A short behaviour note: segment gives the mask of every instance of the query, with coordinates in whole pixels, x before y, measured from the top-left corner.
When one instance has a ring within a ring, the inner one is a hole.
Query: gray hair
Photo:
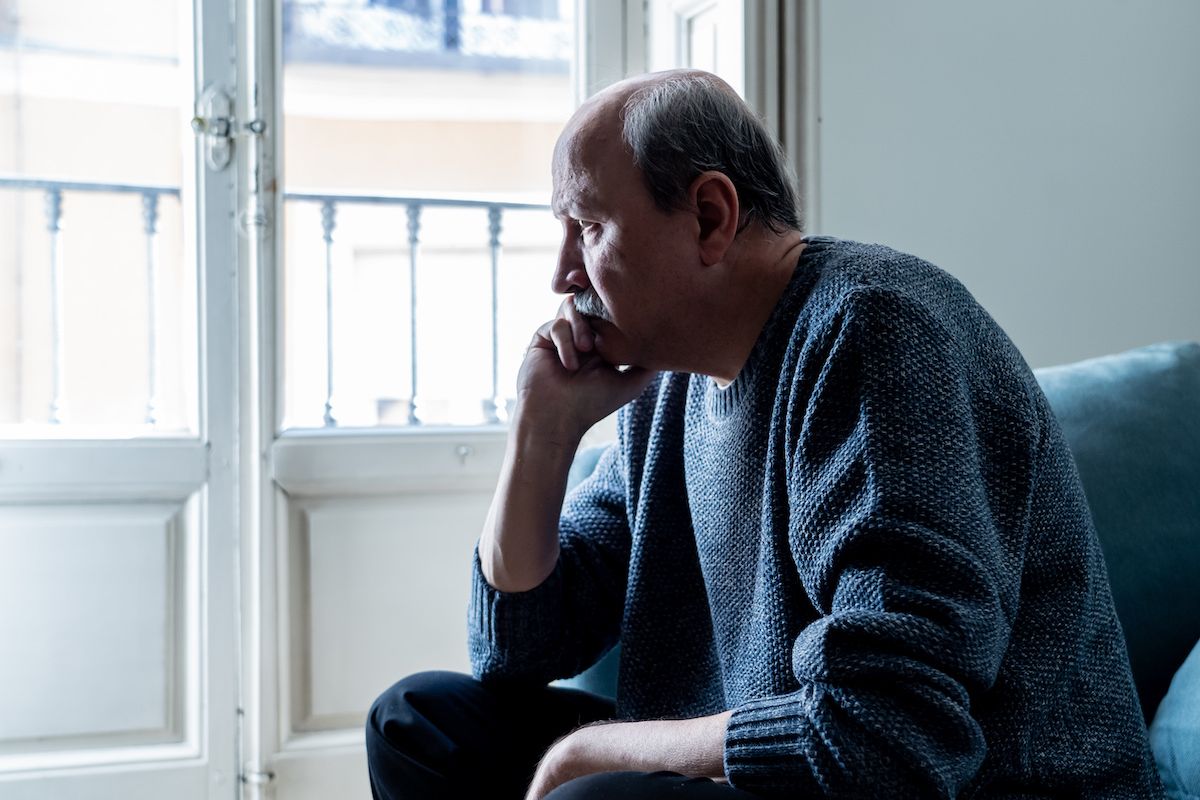
[[[709,75],[685,74],[664,79],[634,92],[624,105],[622,135],[658,207],[666,212],[688,208],[687,192],[694,178],[708,170],[723,172],[735,186],[743,220],[739,220],[739,232],[755,218],[776,234],[801,228],[794,178],[781,147],[768,131],[763,123],[738,96]]]

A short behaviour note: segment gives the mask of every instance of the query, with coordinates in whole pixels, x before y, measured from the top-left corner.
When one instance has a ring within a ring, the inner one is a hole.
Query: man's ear
[[[721,261],[737,234],[740,211],[736,190],[730,179],[720,171],[706,171],[694,179],[689,189],[689,196],[699,224],[699,244],[702,261],[707,266]]]

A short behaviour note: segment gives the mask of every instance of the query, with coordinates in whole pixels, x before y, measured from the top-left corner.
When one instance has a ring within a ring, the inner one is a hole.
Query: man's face
[[[686,215],[667,214],[658,209],[614,126],[586,126],[565,132],[555,151],[553,201],[555,214],[564,224],[564,237],[552,283],[555,293],[574,293],[576,309],[588,318],[596,335],[596,351],[610,363],[664,368],[663,353],[672,349],[669,332],[678,305],[681,256],[686,253],[686,240],[681,238]]]

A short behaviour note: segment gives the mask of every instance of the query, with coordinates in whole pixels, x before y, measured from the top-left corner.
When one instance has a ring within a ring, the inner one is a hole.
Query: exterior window
[[[284,428],[464,425],[503,423],[521,356],[536,325],[553,315],[559,301],[548,287],[561,230],[548,211],[551,148],[574,103],[571,63],[574,49],[573,2],[351,2],[285,0],[284,79],[284,331],[283,352]]]
[[[186,10],[177,3],[126,2],[105,4],[59,1],[53,2],[0,2],[0,438],[127,437],[196,430],[197,369],[195,259],[185,257],[184,204],[180,197],[185,157],[191,148],[189,82],[192,65],[180,57],[180,28],[188,29]]]

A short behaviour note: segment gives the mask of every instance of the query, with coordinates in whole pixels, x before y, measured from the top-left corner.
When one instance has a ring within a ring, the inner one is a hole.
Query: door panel
[[[251,772],[279,800],[369,796],[362,737],[366,713],[375,696],[405,675],[428,669],[468,670],[466,620],[472,552],[498,478],[517,369],[535,326],[552,316],[560,301],[548,289],[562,227],[549,213],[549,165],[554,140],[577,102],[596,88],[644,68],[641,2],[611,2],[354,4],[282,0],[278,117],[280,181],[268,275],[263,317],[280,319],[262,371],[281,411],[263,442],[269,485],[261,487],[263,540],[251,548],[259,570],[246,618],[261,627],[251,680],[262,691],[252,705]]]
[[[87,747],[107,747],[184,741],[182,725],[187,698],[188,619],[197,599],[189,593],[185,576],[196,571],[189,540],[195,538],[195,504],[153,503],[85,503],[60,506],[32,505],[0,507],[0,551],[21,556],[0,561],[0,607],[23,609],[23,613],[0,618],[0,640],[10,643],[0,667],[0,685],[24,687],[0,699],[0,751],[9,754]]]
[[[409,493],[380,497],[288,499],[292,514],[300,517],[291,528],[294,547],[290,564],[296,604],[292,606],[293,726],[297,732],[359,727],[376,695],[401,676],[428,669],[470,670],[466,650],[465,609],[470,587],[469,558],[490,501],[490,492]]]
[[[0,283],[21,287],[14,315],[0,326],[0,382],[15,389],[0,401],[0,753],[0,796],[7,798],[229,798],[237,795],[237,477],[238,317],[234,171],[210,169],[189,128],[195,98],[208,86],[235,86],[234,43],[228,2],[19,0],[9,4],[0,43],[0,194],[20,198],[0,206],[12,235],[0,247]]]

